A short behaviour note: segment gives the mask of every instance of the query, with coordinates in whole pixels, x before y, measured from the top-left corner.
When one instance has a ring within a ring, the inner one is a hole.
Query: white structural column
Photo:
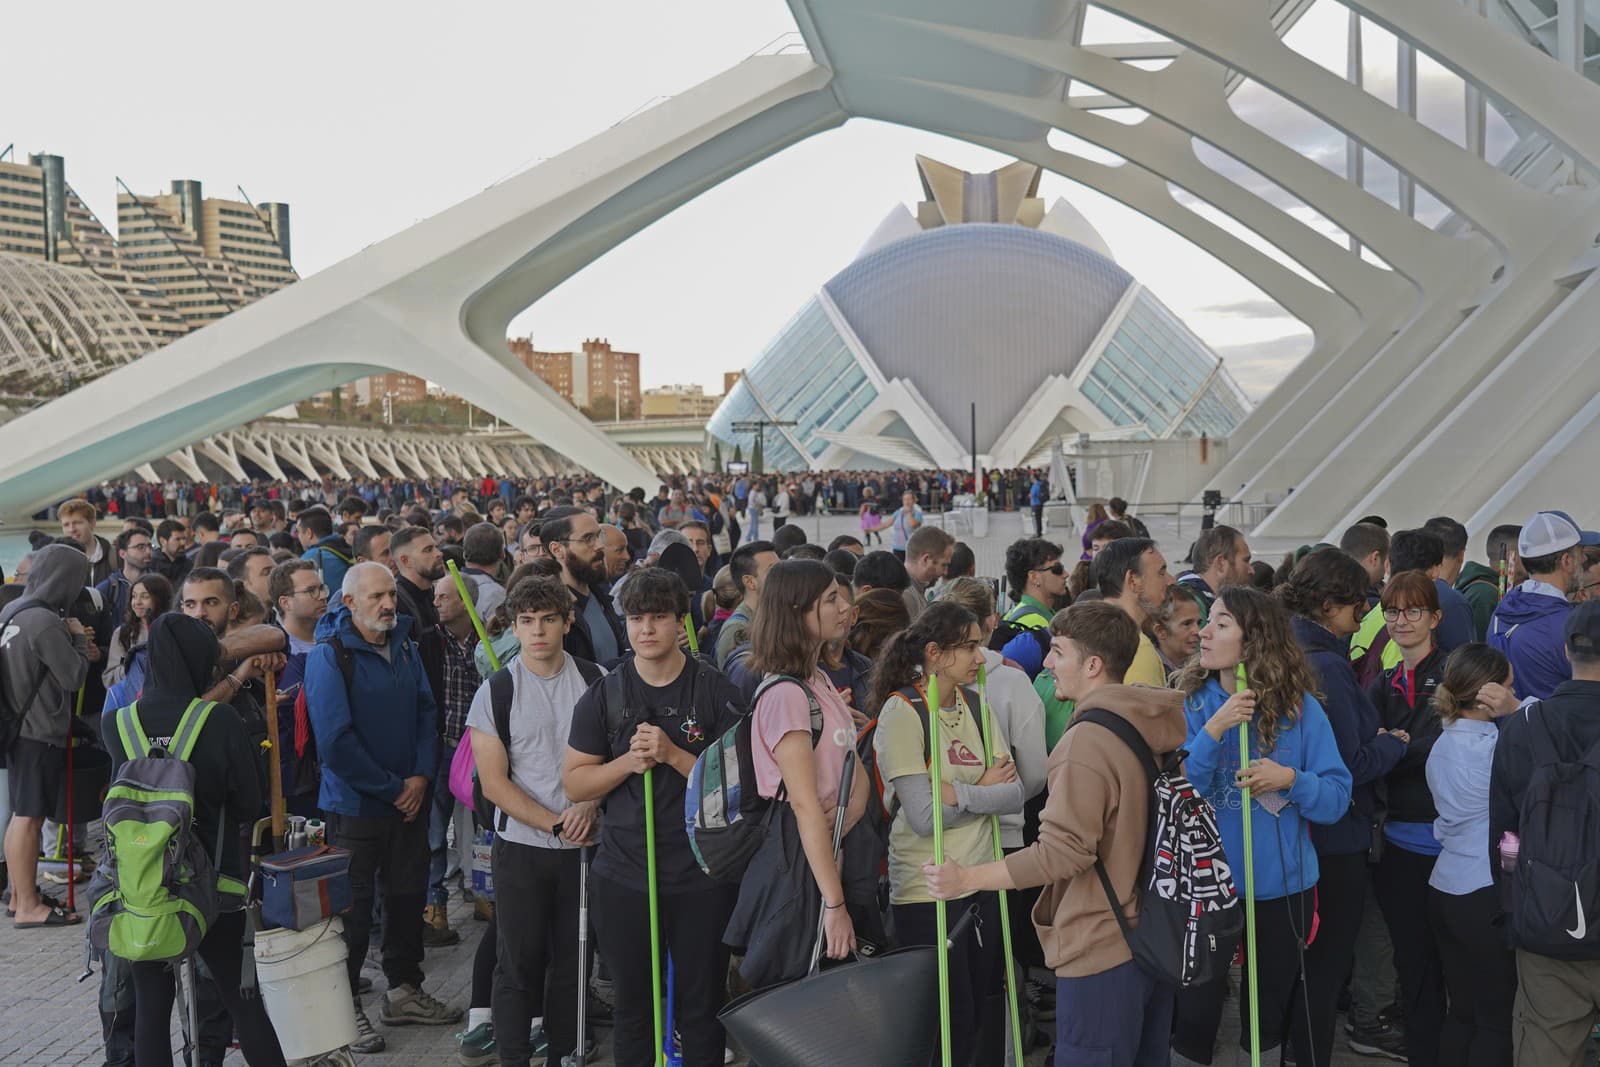
[[[511,318],[597,256],[701,192],[794,141],[843,121],[845,114],[829,88],[830,74],[804,55],[754,56],[718,77],[648,110],[556,158],[496,186],[0,428],[0,515],[23,515],[53,501],[67,487],[97,482],[153,457],[364,374],[392,369],[426,377],[567,454],[613,484],[655,486],[655,475],[575,412],[507,350],[504,331]]]

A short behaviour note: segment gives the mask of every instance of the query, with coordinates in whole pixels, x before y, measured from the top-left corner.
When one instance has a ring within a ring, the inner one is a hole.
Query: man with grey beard
[[[317,622],[318,643],[307,655],[304,684],[310,718],[322,761],[320,806],[326,814],[330,842],[351,852],[352,909],[343,917],[350,985],[355,990],[370,939],[376,878],[381,872],[384,895],[382,963],[389,987],[379,1013],[385,1025],[448,1025],[463,1014],[423,992],[423,916],[430,858],[427,815],[430,783],[438,770],[437,710],[416,643],[411,638],[412,620],[397,611],[396,582],[389,569],[373,561],[353,565],[345,574],[340,605]],[[386,1045],[356,1000],[357,1051],[378,1052]]]

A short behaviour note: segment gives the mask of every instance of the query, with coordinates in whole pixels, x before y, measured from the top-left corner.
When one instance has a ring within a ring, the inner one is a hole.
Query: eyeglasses
[[[1412,606],[1404,609],[1392,608],[1384,608],[1383,617],[1386,622],[1396,622],[1403,616],[1409,622],[1418,622],[1429,612],[1423,607]]]
[[[1049,573],[1053,575],[1059,576],[1065,573],[1065,565],[1059,560],[1049,566],[1037,568],[1031,568],[1034,573]]]
[[[319,598],[325,598],[330,593],[326,584],[295,590],[295,595],[309,595]]]

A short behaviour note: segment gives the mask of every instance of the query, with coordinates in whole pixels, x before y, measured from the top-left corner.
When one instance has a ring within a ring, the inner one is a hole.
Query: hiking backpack
[[[1533,770],[1520,805],[1518,828],[1520,846],[1515,873],[1511,878],[1512,930],[1517,947],[1551,958],[1569,960],[1600,960],[1600,872],[1592,859],[1596,840],[1600,840],[1600,741],[1576,760],[1566,760],[1559,751],[1539,702],[1524,710]]]
[[[773,673],[765,678],[757,690],[749,712],[699,755],[687,781],[685,800],[686,831],[693,854],[704,873],[718,880],[737,884],[767,836],[777,804],[787,793],[782,784],[772,799],[761,797],[756,785],[753,750],[753,723],[756,704],[764,693],[778,684],[791,683],[801,686],[808,700],[813,749],[819,741],[823,730],[823,712],[813,692],[800,678]]]
[[[183,714],[167,747],[152,747],[137,714],[137,702],[115,711],[118,734],[128,759],[108,790],[103,813],[107,858],[97,869],[88,890],[91,909],[87,935],[92,946],[133,962],[157,962],[181,959],[192,954],[220,911],[219,882],[212,857],[206,853],[193,829],[195,769],[188,759],[215,703],[193,700]],[[219,852],[225,835],[224,814],[219,812],[217,844]]]
[[[876,809],[880,816],[881,833],[886,834],[899,808],[898,796],[885,802],[886,784],[878,767],[875,746],[875,737],[881,713],[868,721],[858,732],[856,746],[858,759],[863,770],[868,773],[870,787],[877,802]],[[930,763],[932,755],[932,742],[926,698],[921,688],[913,685],[898,689],[895,693],[911,705],[921,726],[925,766]],[[986,748],[989,744],[986,721],[981,709],[980,696],[973,690],[962,685],[960,691],[969,710],[975,717]]]
[[[1245,920],[1211,807],[1181,772],[1184,751],[1173,752],[1159,763],[1137,728],[1117,714],[1089,707],[1076,713],[1068,729],[1086,722],[1102,726],[1117,736],[1134,754],[1151,779],[1147,842],[1136,884],[1139,899],[1137,927],[1130,924],[1102,860],[1096,857],[1095,869],[1113,913],[1136,962],[1151,976],[1169,985],[1188,988],[1227,974]]]

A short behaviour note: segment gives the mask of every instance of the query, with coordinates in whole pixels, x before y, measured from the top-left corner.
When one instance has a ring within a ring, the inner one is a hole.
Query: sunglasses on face
[[[1033,569],[1035,573],[1049,573],[1053,575],[1059,576],[1065,573],[1065,567],[1062,562],[1058,561],[1047,566]]]

